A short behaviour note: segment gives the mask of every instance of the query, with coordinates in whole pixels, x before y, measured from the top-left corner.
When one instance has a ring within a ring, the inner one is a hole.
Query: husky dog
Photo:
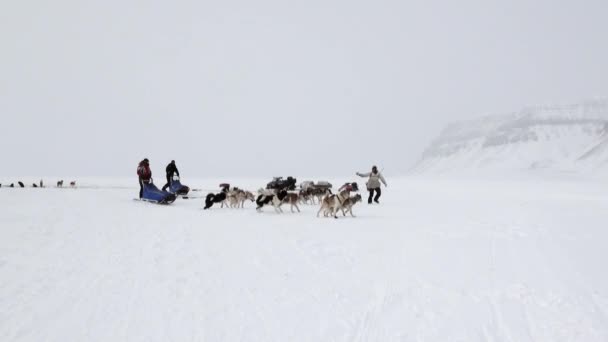
[[[317,213],[317,217],[319,217],[322,211],[324,215],[326,218],[328,214],[333,214],[335,205],[336,205],[336,195],[329,195],[325,197],[324,197],[321,202],[321,206],[318,212]]]
[[[299,213],[300,211],[300,210],[297,204],[300,200],[300,197],[298,193],[287,193],[287,194],[283,199],[283,203],[286,203],[291,205],[291,207],[290,207],[292,214],[294,211],[294,207],[296,208]]]
[[[61,180],[57,182],[57,187],[62,187],[64,182],[65,181]]]
[[[341,209],[343,216],[346,216],[346,213],[350,213],[351,217],[355,217],[355,216],[352,211],[353,206],[357,203],[362,201],[362,196],[359,194],[354,195],[356,196],[352,196],[346,199],[343,204]],[[324,216],[328,216],[330,214],[331,210],[325,210],[324,215]]]
[[[234,189],[226,193],[226,201],[229,207],[232,208],[238,208],[239,204],[237,197],[240,194],[241,190],[237,188],[234,188]]]
[[[337,219],[337,215],[338,210],[342,210],[346,202],[350,197],[351,191],[358,191],[358,187],[356,183],[347,183],[339,189],[338,193],[334,195],[328,195],[324,197],[321,201],[321,206],[317,214],[318,218],[321,212],[326,212],[330,213],[333,217]]]
[[[312,197],[308,191],[306,190],[300,190],[299,193],[299,200],[300,204],[308,204],[312,201]]]
[[[311,190],[310,188],[312,198],[313,200],[313,204],[315,204],[314,202],[314,198],[318,199],[317,200],[317,203],[321,203],[322,199],[328,195],[332,195],[332,191],[328,188],[312,188]]]
[[[299,191],[299,195],[301,199],[302,203],[306,204],[310,203],[314,205],[314,204],[321,203],[321,200],[326,196],[332,194],[331,189],[327,188],[308,187]]]
[[[288,193],[286,190],[279,190],[270,192],[266,191],[262,191],[258,197],[256,201],[257,206],[256,209],[259,213],[264,205],[272,205],[277,213],[284,213],[280,206],[283,204],[283,200],[287,197]]]
[[[212,193],[210,193],[206,196],[204,210],[208,209],[212,207],[214,203],[221,203],[221,208],[223,208],[225,204],[227,207],[228,205],[229,204],[225,203],[229,190],[229,186],[223,186],[221,192],[216,194]]]
[[[242,191],[237,195],[237,199],[239,202],[240,208],[244,208],[244,205],[245,201],[250,200],[248,201],[254,202],[255,201],[255,197],[253,193],[249,191]]]
[[[312,181],[305,181],[300,184],[301,189],[300,194],[306,204],[309,200],[314,206],[315,202],[315,197],[319,203],[327,194],[332,194],[331,190],[332,186],[330,182],[324,181],[320,181],[316,183]]]
[[[246,200],[255,201],[255,197],[251,192],[236,188],[235,188],[227,194],[227,201],[231,208],[244,208],[244,204]]]

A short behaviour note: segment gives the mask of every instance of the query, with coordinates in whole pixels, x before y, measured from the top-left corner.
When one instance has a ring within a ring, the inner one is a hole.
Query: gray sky
[[[168,161],[175,158],[184,176],[342,175],[369,168],[373,162],[385,168],[386,175],[403,173],[417,159],[426,145],[448,121],[516,110],[526,104],[565,103],[608,94],[608,6],[606,1],[352,1],[315,0],[297,1],[158,1],[6,0],[0,3],[0,101],[2,161],[0,175],[41,175],[134,176],[138,161],[148,156],[157,179]]]

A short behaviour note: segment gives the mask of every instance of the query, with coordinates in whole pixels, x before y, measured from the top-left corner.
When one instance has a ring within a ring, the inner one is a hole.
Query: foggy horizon
[[[608,95],[608,47],[603,43],[608,26],[604,18],[608,5],[599,1],[568,1],[557,4],[549,1],[496,3],[473,1],[450,3],[419,1],[408,2],[382,1],[374,3],[337,1],[296,3],[231,1],[219,3],[180,1],[169,4],[157,3],[136,4],[113,1],[86,3],[63,0],[32,4],[20,2],[7,3],[0,16],[0,75],[0,110],[4,129],[0,139],[3,150],[1,176],[85,176],[134,177],[138,161],[149,157],[155,178],[163,175],[166,164],[174,158],[182,174],[193,178],[298,176],[302,175],[335,177],[369,170],[374,163],[388,175],[402,175],[419,159],[423,151],[447,123],[489,115],[515,112],[528,105],[567,104]]]

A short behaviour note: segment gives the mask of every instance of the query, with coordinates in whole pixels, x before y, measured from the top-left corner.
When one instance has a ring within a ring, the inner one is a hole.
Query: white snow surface
[[[269,209],[257,214],[250,202],[245,209],[213,209],[203,212],[201,199],[179,200],[169,207],[133,201],[138,189],[122,180],[96,180],[75,189],[0,188],[0,341],[519,341],[608,341],[608,228],[608,185],[597,181],[571,180],[459,180],[410,177],[390,180],[380,205],[357,204],[354,218],[315,218],[317,206],[302,206],[302,212],[278,214]],[[185,181],[187,185],[213,190],[222,180]],[[266,182],[250,180],[233,184],[255,190]]]

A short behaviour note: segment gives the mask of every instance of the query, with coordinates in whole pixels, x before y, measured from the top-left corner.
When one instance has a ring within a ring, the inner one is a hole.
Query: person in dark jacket
[[[174,175],[177,175],[179,178],[179,172],[177,168],[174,160],[173,160],[167,165],[166,170],[166,174],[167,184],[164,185],[162,189],[164,191],[168,187],[170,187],[171,181],[172,180]]]
[[[139,198],[141,199],[143,196],[143,190],[144,184],[146,184],[150,182],[152,175],[152,173],[149,164],[149,160],[146,158],[140,162],[137,169],[137,173],[139,178],[139,183],[140,187]]]

